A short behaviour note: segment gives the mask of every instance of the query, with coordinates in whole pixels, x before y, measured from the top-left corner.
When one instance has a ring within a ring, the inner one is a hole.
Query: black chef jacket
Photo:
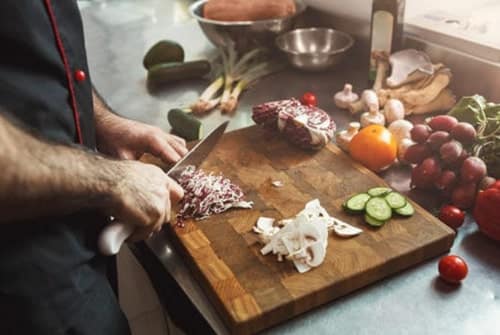
[[[98,254],[96,244],[98,234],[105,221],[101,215],[89,211],[66,216],[55,216],[29,221],[0,224],[0,335],[17,334],[87,334],[98,335],[129,334],[128,325],[105,275],[106,259]],[[91,149],[95,148],[95,134],[91,87],[85,52],[81,17],[75,0],[0,0],[0,108],[45,139],[65,143],[76,143]]]

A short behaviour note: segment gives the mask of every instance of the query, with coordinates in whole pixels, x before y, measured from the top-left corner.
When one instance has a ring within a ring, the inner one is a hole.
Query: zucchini
[[[387,203],[385,199],[378,197],[372,197],[367,201],[365,209],[367,215],[376,220],[381,221],[386,221],[390,219],[392,215],[392,210],[388,203]]]
[[[407,202],[406,198],[400,194],[396,192],[389,192],[384,198],[392,209],[396,209],[401,208],[405,206]]]
[[[371,226],[375,227],[379,227],[385,224],[386,222],[387,221],[382,221],[375,219],[369,215],[367,214],[366,213],[364,218],[366,223],[370,225]]]
[[[143,65],[146,70],[148,70],[155,65],[163,63],[178,62],[184,62],[184,51],[181,45],[176,42],[169,40],[161,40],[155,44],[148,50],[143,59]]]
[[[374,197],[380,196],[384,196],[393,190],[389,189],[391,188],[383,187],[375,187],[370,189],[369,189],[367,193],[371,196]]]
[[[364,211],[365,209],[366,204],[371,197],[366,193],[359,193],[349,198],[345,203],[344,208],[349,211],[355,213],[360,213]]]
[[[168,112],[167,118],[174,132],[188,141],[197,140],[201,139],[203,136],[203,129],[201,121],[191,115],[180,109],[173,109]]]
[[[182,63],[163,63],[152,66],[148,71],[148,83],[155,85],[160,84],[164,84],[186,79],[200,78],[207,74],[211,71],[211,66],[209,62],[205,60],[197,60],[199,61],[194,61]]]
[[[400,208],[394,209],[395,213],[400,214],[398,215],[409,217],[413,215],[415,211],[413,207],[409,201],[407,201],[405,206],[404,206]]]

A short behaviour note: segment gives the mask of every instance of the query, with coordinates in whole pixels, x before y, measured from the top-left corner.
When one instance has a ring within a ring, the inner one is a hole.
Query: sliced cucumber
[[[388,203],[387,203],[385,199],[378,197],[373,197],[368,200],[365,208],[366,214],[376,220],[381,221],[386,221],[390,219],[392,215],[392,210]]]
[[[407,202],[406,198],[400,194],[396,192],[390,192],[384,197],[387,202],[392,209],[396,209],[401,208],[405,206]]]
[[[375,219],[369,215],[367,214],[366,213],[364,218],[366,223],[370,225],[370,226],[379,227],[385,224],[386,222],[387,221],[382,221]]]
[[[406,216],[408,217],[413,215],[415,211],[413,207],[409,201],[407,201],[405,206],[404,206],[400,208],[394,209],[395,213],[396,213],[402,216]]]
[[[369,189],[367,193],[371,196],[374,197],[379,196],[383,196],[387,194],[392,191],[390,188],[384,187],[377,187]]]
[[[203,129],[201,121],[191,115],[180,109],[173,109],[168,112],[167,118],[174,132],[188,141],[197,140],[201,139],[203,136]]]
[[[356,213],[359,213],[364,211],[367,203],[371,197],[366,193],[360,193],[353,196],[346,201],[344,206],[348,211]]]

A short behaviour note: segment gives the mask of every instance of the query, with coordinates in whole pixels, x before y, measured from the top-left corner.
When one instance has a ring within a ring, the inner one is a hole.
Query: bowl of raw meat
[[[246,51],[258,47],[275,48],[275,38],[279,35],[293,29],[299,15],[305,10],[306,6],[303,0],[200,0],[190,6],[191,15],[196,19],[207,38],[217,47],[227,47],[232,44],[238,51]]]

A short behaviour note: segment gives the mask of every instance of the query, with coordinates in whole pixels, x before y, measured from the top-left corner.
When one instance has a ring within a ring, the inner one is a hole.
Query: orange
[[[372,171],[378,172],[388,167],[393,164],[397,156],[397,143],[395,138],[389,130],[383,126],[377,125],[371,125],[364,128],[353,137],[349,145],[349,150],[351,157],[364,165]]]

